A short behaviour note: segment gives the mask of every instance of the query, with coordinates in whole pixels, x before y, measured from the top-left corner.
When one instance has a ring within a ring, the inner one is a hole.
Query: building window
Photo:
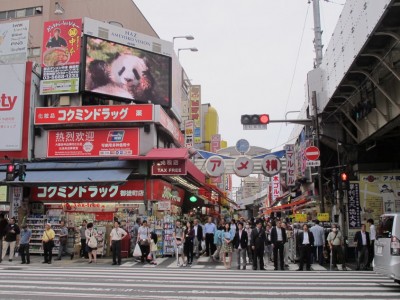
[[[27,8],[15,10],[4,11],[0,11],[0,20],[12,19],[21,18],[37,15],[41,15],[42,13],[42,7],[30,7],[32,8]]]
[[[29,52],[28,56],[31,57],[39,57],[41,53],[41,51],[40,47],[36,47],[34,48],[29,48]]]

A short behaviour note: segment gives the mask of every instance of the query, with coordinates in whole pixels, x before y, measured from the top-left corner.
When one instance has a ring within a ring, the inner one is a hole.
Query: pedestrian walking
[[[205,252],[206,256],[210,256],[215,252],[216,248],[215,244],[214,243],[214,235],[216,231],[216,226],[213,222],[212,224],[212,218],[210,217],[208,217],[208,221],[205,225],[204,230],[204,236],[205,240],[206,248]]]
[[[182,265],[185,265],[185,255],[183,250],[184,232],[184,231],[179,220],[178,221],[177,219],[176,224],[173,234],[174,239],[175,243],[175,250],[177,266],[181,266],[179,258],[179,255],[181,255],[182,261]]]
[[[30,242],[32,235],[32,231],[29,229],[27,224],[24,224],[20,233],[19,252],[21,256],[21,264],[30,264],[30,251],[29,253]]]
[[[253,229],[251,235],[251,244],[254,255],[253,256],[253,270],[257,270],[257,266],[259,265],[259,269],[261,270],[265,270],[263,257],[264,255],[264,247],[266,239],[266,236],[265,231],[262,227],[262,223],[260,219],[256,223],[256,228]]]
[[[204,239],[203,234],[203,229],[198,219],[194,219],[193,227],[194,229],[195,234],[194,241],[194,253],[196,258],[198,258],[199,257],[202,250],[201,244]]]
[[[85,236],[85,240],[87,241],[86,246],[85,246],[89,261],[88,262],[90,265],[92,262],[97,263],[97,238],[98,234],[94,227],[93,223],[89,223],[86,225]]]
[[[368,270],[367,266],[369,257],[368,254],[368,250],[370,246],[370,237],[368,232],[366,232],[366,226],[367,225],[363,224],[361,226],[361,230],[355,233],[354,241],[356,244],[356,246],[358,254],[357,265],[356,270],[360,270],[360,268],[363,270]]]
[[[368,218],[367,223],[369,226],[370,244],[368,251],[369,255],[369,259],[368,261],[367,268],[370,268],[372,264],[372,262],[374,258],[374,246],[376,238],[376,230],[373,219],[369,219]]]
[[[156,262],[157,256],[158,246],[157,248],[158,237],[155,231],[152,231],[150,235],[151,236],[150,245],[150,255],[151,257],[150,264],[157,265],[157,260]],[[147,258],[149,259],[149,255]]]
[[[130,233],[131,237],[131,246],[132,252],[133,252],[136,245],[138,241],[138,231],[140,227],[141,219],[139,218],[137,218],[135,224],[133,225]]]
[[[68,235],[68,229],[66,226],[64,221],[60,221],[59,241],[59,247],[58,256],[56,260],[61,260],[62,258],[62,256],[66,255],[70,256],[71,261],[72,260],[74,256],[74,253],[68,253],[67,249]]]
[[[186,257],[186,261],[184,264],[192,265],[193,261],[193,249],[194,245],[195,233],[192,223],[188,221],[186,225],[186,227],[184,231],[184,254]]]
[[[310,228],[310,232],[312,232],[314,237],[313,258],[313,262],[318,262],[322,267],[324,260],[323,253],[323,249],[325,242],[325,232],[323,227],[318,224],[320,224],[319,220],[315,220],[315,225]]]
[[[346,267],[343,251],[344,242],[342,233],[339,230],[337,225],[336,224],[332,224],[332,231],[328,234],[327,241],[329,245],[331,253],[331,266],[334,270],[338,270],[337,264],[338,262],[342,262],[342,270],[347,270]]]
[[[147,258],[150,252],[150,247],[151,233],[150,229],[146,220],[143,220],[141,225],[138,230],[138,241],[142,255],[141,256],[141,262],[144,263],[147,261],[149,262]]]
[[[296,271],[303,271],[304,264],[304,260],[306,263],[306,270],[309,271],[311,270],[311,255],[312,247],[314,244],[314,238],[313,233],[309,231],[309,228],[307,224],[303,224],[303,232],[299,233],[298,236],[298,242],[300,253],[300,258],[299,267]]]
[[[223,239],[224,232],[223,227],[219,227],[216,231],[214,235],[214,239],[213,241],[216,248],[216,250],[212,253],[211,257],[213,261],[222,261],[222,256],[221,251]]]
[[[282,228],[282,223],[279,219],[276,223],[272,223],[271,236],[271,241],[273,245],[274,270],[278,270],[278,257],[279,259],[279,263],[281,270],[284,270],[284,245],[287,241],[286,229]]]
[[[10,218],[5,230],[5,234],[2,251],[2,255],[1,260],[3,260],[6,254],[8,247],[9,249],[9,262],[12,262],[14,255],[17,237],[20,233],[20,229],[18,225],[17,226],[15,217],[11,217],[13,218]]]
[[[252,230],[251,226],[249,222],[247,222],[245,226],[245,230],[247,234],[248,238],[247,252],[248,260],[249,264],[252,264],[253,260],[253,251],[251,245],[251,236]]]
[[[8,220],[3,216],[5,215],[1,213],[0,216],[0,264],[2,261],[3,254],[2,256],[3,241],[6,231],[7,226],[8,224]]]
[[[87,221],[85,220],[83,220],[81,225],[79,229],[81,243],[80,256],[82,258],[88,258],[87,248],[86,247],[87,244],[86,239],[85,232],[87,228]]]
[[[246,268],[246,256],[248,241],[248,237],[247,233],[243,228],[243,223],[241,222],[237,222],[238,230],[235,235],[234,240],[234,246],[236,250],[237,256],[237,269],[239,269],[240,271],[241,265],[241,260],[243,263],[243,270],[247,269]]]
[[[235,231],[231,229],[231,225],[230,223],[226,223],[223,232],[223,237],[221,249],[222,257],[223,262],[226,269],[230,269],[231,267],[232,262],[233,244],[234,234],[235,236]],[[227,264],[226,260],[226,255],[228,254],[229,260]]]
[[[272,227],[270,223],[267,223],[266,230],[265,228],[266,236],[265,251],[264,260],[265,266],[269,264],[270,261],[272,261],[272,257],[273,247],[271,240],[271,233]]]
[[[111,231],[110,236],[110,244],[112,248],[113,256],[113,261],[112,265],[121,265],[121,240],[127,236],[127,232],[124,229],[120,228],[120,223],[117,221],[114,222],[114,227]]]
[[[46,263],[51,264],[52,260],[52,251],[54,247],[54,243],[55,233],[53,229],[51,227],[51,223],[46,223],[45,225],[45,229],[43,233],[42,239],[42,243],[44,252],[44,261],[41,263]]]

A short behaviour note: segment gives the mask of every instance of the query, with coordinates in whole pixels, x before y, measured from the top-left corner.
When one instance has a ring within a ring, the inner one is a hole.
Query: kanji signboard
[[[291,145],[285,145],[286,155],[286,181],[288,186],[295,186],[296,175],[295,174],[295,160],[294,145],[290,144]]]
[[[348,219],[349,229],[353,229],[360,228],[361,226],[361,211],[360,198],[359,183],[350,183],[350,188],[348,192]]]
[[[91,129],[69,130],[52,130],[48,131],[48,138],[47,157],[102,157],[135,156],[139,154],[139,128],[122,128],[120,129]]]
[[[151,104],[144,104],[142,105],[125,105],[103,106],[90,106],[68,107],[37,107],[35,110],[35,119],[34,121],[35,125],[64,124],[66,123],[71,124],[95,123],[124,122],[150,122],[154,120],[154,106]]]
[[[279,173],[281,171],[282,165],[280,160],[277,156],[273,155],[267,155],[262,161],[262,168],[266,175],[271,177],[272,176]]]

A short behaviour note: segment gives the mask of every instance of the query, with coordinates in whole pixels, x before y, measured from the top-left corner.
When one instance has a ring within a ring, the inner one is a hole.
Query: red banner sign
[[[48,146],[47,157],[105,157],[128,156],[137,156],[139,153],[139,128],[123,128],[121,129],[91,129],[69,130],[52,130],[48,131]]]
[[[153,104],[145,104],[143,105],[126,105],[104,106],[91,106],[69,107],[39,107],[35,109],[35,125],[60,124],[70,123],[78,124],[87,123],[132,122],[151,122],[154,120],[153,115]]]
[[[182,206],[185,193],[183,189],[176,187],[165,181],[156,179],[147,181],[147,187],[145,192],[145,187],[144,180],[137,180],[129,181],[123,185],[103,186],[65,186],[31,187],[31,201],[62,201],[67,203],[71,206],[74,201],[85,201],[85,203],[74,204],[73,207],[76,210],[93,209],[93,211],[104,211],[104,205],[95,202],[126,201],[142,201],[146,200],[155,201],[171,201],[172,205]]]
[[[185,175],[187,174],[186,165],[186,160],[172,159],[168,159],[170,160],[164,160],[154,161],[153,165],[152,166],[152,175]]]

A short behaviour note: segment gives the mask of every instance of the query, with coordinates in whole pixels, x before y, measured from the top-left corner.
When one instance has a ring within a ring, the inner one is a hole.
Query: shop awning
[[[7,183],[12,186],[65,186],[88,185],[94,186],[101,185],[114,185],[121,184],[127,181],[127,179],[131,172],[129,169],[104,169],[100,170],[39,170],[26,171],[26,176],[25,181],[22,182],[17,180]]]
[[[188,150],[187,148],[154,148],[147,153],[145,157],[146,159],[153,160],[176,159],[185,159],[189,157]]]
[[[306,193],[296,198],[290,203],[272,207],[266,208],[264,212],[265,214],[269,214],[273,212],[283,211],[285,210],[292,209],[299,206],[300,205],[305,204],[313,199],[310,197]]]
[[[29,162],[25,163],[26,167],[26,174],[25,181],[18,181],[18,177],[13,181],[5,181],[5,171],[4,174],[4,180],[0,183],[12,186],[60,186],[93,185],[100,185],[121,184],[125,182],[130,174],[135,174],[137,168],[136,163],[131,161],[127,162],[119,161],[88,161],[86,162]]]

